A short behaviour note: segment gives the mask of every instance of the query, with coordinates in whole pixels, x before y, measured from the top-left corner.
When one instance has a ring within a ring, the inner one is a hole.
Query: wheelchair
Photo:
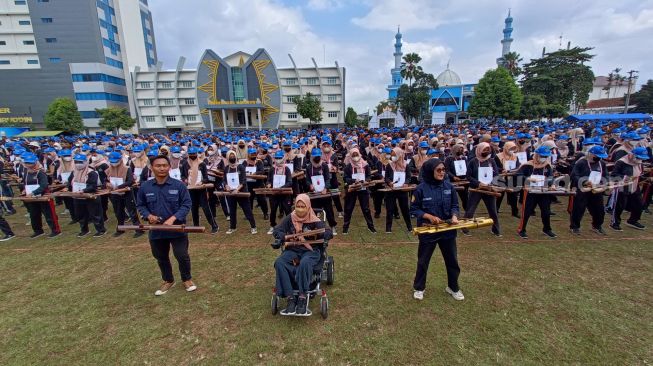
[[[294,314],[284,314],[280,312],[279,305],[280,299],[277,293],[276,287],[273,288],[273,292],[271,300],[271,307],[272,315],[278,314],[285,316],[297,316],[304,317],[311,316],[310,303],[317,295],[320,299],[320,313],[323,319],[328,318],[329,306],[328,297],[326,291],[322,288],[322,284],[333,285],[335,278],[335,269],[333,257],[328,255],[328,245],[329,241],[325,239],[319,262],[314,266],[308,293],[307,294],[307,313],[302,315]],[[276,249],[280,247],[283,252],[280,241],[275,241],[271,246]],[[295,295],[298,295],[295,290]]]

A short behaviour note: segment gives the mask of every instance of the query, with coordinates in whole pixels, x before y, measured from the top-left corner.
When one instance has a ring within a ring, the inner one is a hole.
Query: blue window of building
[[[148,1],[146,0],[140,0],[140,2],[147,6],[148,5]]]
[[[53,19],[51,18],[41,18],[42,23],[53,23]]]
[[[48,0],[37,0],[38,3],[47,3],[51,1]]]
[[[0,65],[8,65],[10,64],[10,60],[0,60]]]
[[[21,20],[20,22],[19,20],[19,25],[31,25],[31,22],[28,20]]]
[[[96,111],[79,111],[80,114],[83,119],[87,119],[100,118],[100,116],[98,112]]]
[[[61,58],[55,57],[51,58],[49,58],[49,61],[52,63],[59,63],[61,62]]]
[[[57,38],[45,38],[46,43],[57,43]]]
[[[141,11],[141,19],[142,27],[144,35],[144,40],[146,51],[148,66],[152,66],[156,64],[156,55],[154,52],[154,47],[152,43],[148,39],[148,35],[151,36],[151,31],[146,27],[149,23],[151,27],[151,16],[148,12]]]
[[[118,85],[126,86],[126,83],[124,79],[104,74],[72,74],[72,82],[101,82],[110,83]]]
[[[26,5],[26,0],[16,0],[14,1],[15,5]]]
[[[109,93],[97,92],[95,93],[75,93],[76,100],[103,100],[120,102],[127,103],[128,101],[127,96]]]
[[[111,15],[115,15],[115,11],[113,7],[112,8],[107,0],[97,0],[96,2],[96,6],[101,9],[104,10],[107,15]],[[108,16],[107,17],[104,18],[108,18]]]
[[[123,63],[120,61],[113,59],[109,57],[106,57],[106,63],[107,65],[122,69],[123,67]]]
[[[32,59],[28,60],[27,59],[27,64],[32,64],[30,65],[39,64],[38,60]]]
[[[115,42],[111,41],[107,39],[103,38],[103,45],[111,50],[111,52],[113,55],[117,55],[117,53],[121,51],[120,46],[120,45]]]
[[[35,41],[33,40],[24,40],[23,43],[25,45],[34,45],[35,43]]]

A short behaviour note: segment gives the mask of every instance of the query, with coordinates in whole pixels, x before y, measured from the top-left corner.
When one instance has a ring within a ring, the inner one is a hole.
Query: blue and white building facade
[[[506,67],[504,58],[507,54],[511,52],[511,45],[513,41],[512,35],[513,29],[512,25],[513,19],[509,10],[508,16],[504,21],[505,25],[503,31],[503,39],[501,40],[502,48],[502,56],[497,59],[497,65]]]
[[[64,1],[48,0],[0,0],[0,86],[0,109],[10,112],[0,117],[17,118],[31,122],[37,127],[43,124],[48,105],[56,98],[67,97],[75,100],[89,132],[99,130],[99,117],[94,109],[112,106],[126,108],[135,116],[135,110],[129,103],[132,91],[129,71],[137,67],[154,67],[157,62],[156,48],[151,14],[146,0],[68,0]],[[18,49],[18,41],[29,38],[23,49]],[[7,18],[13,19],[10,23],[4,23]],[[12,48],[7,47],[11,38]]]
[[[398,91],[403,83],[403,79],[401,75],[401,71],[403,67],[402,56],[403,58],[402,47],[402,35],[399,28],[395,37],[395,45],[394,43],[395,50],[394,55],[394,67],[391,71],[391,84],[387,88],[389,94],[388,99],[392,101],[396,100],[398,96]]]

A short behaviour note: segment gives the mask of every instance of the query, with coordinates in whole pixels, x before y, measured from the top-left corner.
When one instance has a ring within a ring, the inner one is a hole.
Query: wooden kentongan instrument
[[[390,188],[386,188],[380,189],[377,191],[382,192],[403,191],[414,191],[417,187],[417,185],[413,185],[415,184],[411,185],[405,185],[401,187],[395,188],[396,187]]]
[[[231,197],[250,197],[250,192],[239,192],[221,191],[217,191],[213,193],[218,197],[222,196]]]
[[[286,242],[289,241],[299,241],[302,239],[310,239],[311,236],[315,238],[317,235],[326,233],[325,232],[325,228],[320,228],[322,229],[311,230],[293,234],[285,235],[284,239]]]
[[[95,193],[74,192],[64,191],[56,192],[52,194],[52,197],[69,197],[79,199],[94,199],[100,196],[105,195],[112,193],[110,190],[100,190]]]
[[[619,183],[588,187],[583,187],[581,188],[581,192],[591,192],[596,194],[605,192],[606,191],[611,191],[611,190],[625,187],[631,184],[632,182],[629,183],[623,182]]]
[[[355,183],[348,186],[348,188],[347,193],[352,192],[360,190],[363,188],[373,186],[379,184],[383,184],[385,180],[371,180],[373,181],[369,181],[362,183]]]
[[[489,218],[481,217],[470,219],[459,219],[459,224],[452,224],[447,222],[439,224],[430,224],[414,228],[413,233],[414,235],[429,234],[438,233],[446,231],[461,229],[475,229],[489,226],[493,225],[493,220]]]
[[[292,178],[295,179],[305,179],[305,172],[300,170],[299,170],[292,173]]]
[[[253,191],[258,195],[293,195],[293,189],[291,188],[254,188]]]
[[[154,225],[117,225],[117,231],[121,232],[133,230],[140,231],[165,231],[172,232],[195,233],[201,233],[205,232],[205,227],[201,226],[172,225],[164,225],[160,224]]]
[[[323,193],[311,192],[307,193],[307,194],[311,200],[314,199],[329,198],[333,196],[338,196],[341,192],[338,190],[333,190],[331,191],[327,191]]]
[[[561,196],[571,196],[576,194],[570,190],[564,189],[559,189],[554,187],[526,187],[524,191],[528,194],[543,194]]]
[[[191,190],[210,189],[214,188],[214,187],[213,183],[206,183],[208,184],[203,184],[191,186],[188,186],[188,189]]]
[[[268,177],[266,175],[248,174],[246,176],[247,179],[263,180],[267,180]]]
[[[213,176],[219,178],[223,178],[224,176],[224,172],[221,170],[213,169],[209,169],[207,172],[208,175]]]

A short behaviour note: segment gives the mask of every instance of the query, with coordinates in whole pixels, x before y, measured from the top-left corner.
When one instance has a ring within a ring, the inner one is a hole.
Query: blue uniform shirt
[[[169,177],[163,184],[158,184],[155,179],[144,181],[138,191],[137,204],[137,209],[142,217],[147,218],[150,214],[161,217],[163,222],[172,216],[177,217],[174,224],[179,225],[186,223],[186,217],[190,210],[192,205],[190,195],[188,189],[181,181]],[[150,239],[176,238],[188,235],[184,233],[157,231],[150,231],[149,236]]]

